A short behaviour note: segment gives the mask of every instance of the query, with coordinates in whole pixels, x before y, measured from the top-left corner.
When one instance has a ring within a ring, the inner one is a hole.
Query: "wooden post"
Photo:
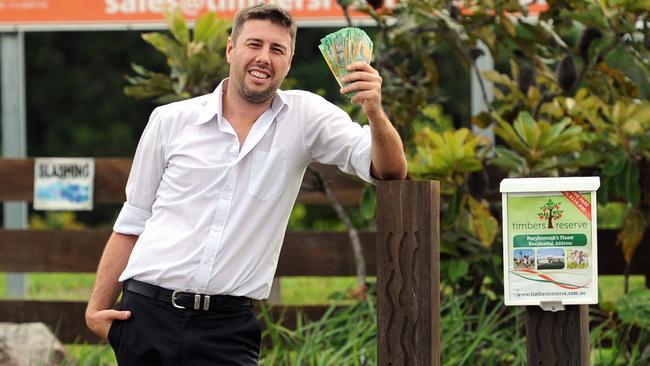
[[[440,246],[439,223],[439,181],[390,181],[379,183],[377,191],[377,246],[376,250],[377,276],[377,300],[378,366],[416,365],[423,366],[440,365],[440,283],[439,264]]]
[[[526,306],[527,361],[527,365],[544,366],[589,366],[589,328],[588,305],[567,305],[564,311],[552,312],[543,310],[539,307],[533,306]]]

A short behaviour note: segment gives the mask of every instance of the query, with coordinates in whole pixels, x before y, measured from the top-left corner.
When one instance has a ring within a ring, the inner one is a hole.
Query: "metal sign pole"
[[[471,83],[470,87],[471,93],[471,115],[475,116],[484,111],[488,111],[488,107],[486,102],[491,102],[494,97],[492,82],[488,81],[483,76],[483,86],[478,78],[477,73],[481,73],[486,70],[494,70],[494,60],[488,47],[481,41],[477,41],[477,47],[483,50],[484,54],[476,60],[477,71],[472,67],[470,71]],[[486,128],[481,128],[475,125],[472,125],[472,131],[478,135],[485,136],[494,146],[495,136],[491,126]]]
[[[8,158],[26,158],[26,128],[25,95],[24,46],[24,36],[22,32],[0,33],[1,50],[2,114],[2,156]],[[27,204],[23,202],[5,202],[3,206],[4,229],[27,229]],[[7,273],[7,296],[14,298],[23,298],[26,293],[26,283],[24,273]]]

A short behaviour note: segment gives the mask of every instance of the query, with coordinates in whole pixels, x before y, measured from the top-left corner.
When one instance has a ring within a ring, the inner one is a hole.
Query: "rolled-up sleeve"
[[[312,160],[325,164],[335,164],[340,170],[349,174],[354,174],[365,181],[374,184],[376,180],[371,174],[371,136],[370,125],[362,126],[352,121],[347,113],[320,97],[310,101],[316,104],[304,109],[310,112],[306,115],[305,146]]]
[[[152,208],[165,167],[164,142],[160,111],[158,107],[152,113],[139,141],[129,175],[126,187],[126,200],[113,227],[114,232],[131,235],[139,235],[143,232],[145,223],[152,214]]]

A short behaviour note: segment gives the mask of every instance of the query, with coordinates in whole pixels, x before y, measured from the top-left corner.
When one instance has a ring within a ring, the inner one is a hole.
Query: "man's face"
[[[267,20],[249,20],[244,23],[236,42],[229,38],[226,53],[230,67],[230,81],[238,92],[248,101],[252,103],[259,103],[264,102],[271,98],[279,87],[289,70],[293,53],[291,47],[291,36],[288,29]]]

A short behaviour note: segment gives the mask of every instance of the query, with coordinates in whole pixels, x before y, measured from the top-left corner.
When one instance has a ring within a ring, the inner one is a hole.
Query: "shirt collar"
[[[228,77],[227,79],[222,80],[215,90],[208,96],[206,103],[195,123],[197,125],[206,123],[212,120],[213,116],[221,116],[223,109],[223,88],[227,85]],[[274,115],[277,115],[287,104],[285,97],[283,96],[281,92],[276,91],[274,98],[270,107]]]

